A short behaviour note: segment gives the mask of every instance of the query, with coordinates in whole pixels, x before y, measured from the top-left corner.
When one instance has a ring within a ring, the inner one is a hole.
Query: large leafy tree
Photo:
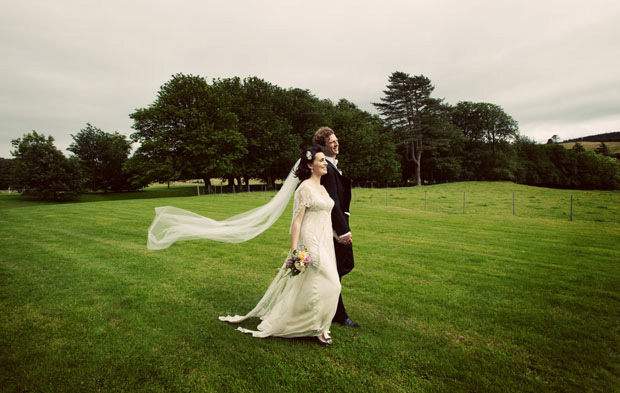
[[[316,130],[329,122],[330,114],[334,106],[332,102],[328,100],[321,100],[314,96],[310,91],[297,88],[291,88],[287,90],[288,99],[287,104],[286,115],[291,125],[293,134],[297,135],[301,141],[311,141]]]
[[[470,140],[476,142],[483,142],[489,144],[494,150],[501,142],[511,142],[515,140],[518,134],[518,123],[498,105],[489,103],[459,102],[455,107],[452,113],[452,120],[455,125],[462,129],[465,136]]]
[[[399,157],[396,151],[396,147],[382,120],[378,117],[360,109],[354,104],[342,98],[333,108],[330,123],[337,134],[340,144],[339,168],[355,183],[374,182],[383,184],[400,179],[400,166]]]
[[[231,104],[231,110],[236,116],[238,120],[238,130],[243,134],[247,141],[247,153],[242,159],[238,160],[235,166],[235,175],[244,177],[248,182],[250,178],[258,178],[272,183],[277,179],[285,177],[299,154],[301,141],[300,137],[294,133],[290,118],[292,103],[291,96],[283,89],[256,77],[250,77],[243,80],[236,78],[224,79],[214,81],[214,87],[229,97]]]
[[[46,137],[42,134],[33,131],[20,138],[13,140],[12,144],[15,149],[12,153],[15,159],[14,176],[15,187],[25,192],[45,199],[58,200],[74,199],[83,191],[83,183],[78,162],[75,158],[68,159],[53,144],[54,139],[50,136]]]
[[[13,179],[12,175],[15,164],[15,160],[13,159],[0,158],[0,189],[7,189],[10,187],[14,187],[13,183]]]
[[[452,111],[452,123],[461,129],[465,138],[464,177],[468,179],[507,180],[514,180],[514,175],[516,168],[516,153],[512,144],[518,136],[518,123],[498,105],[489,103],[459,102]]]
[[[373,103],[378,110],[387,124],[392,129],[395,139],[405,146],[404,155],[414,162],[414,177],[418,186],[422,184],[421,174],[422,154],[424,150],[430,148],[430,143],[438,129],[443,128],[443,118],[442,114],[445,110],[441,100],[430,97],[434,87],[429,79],[423,75],[411,76],[405,72],[392,72],[389,82],[380,103]]]
[[[442,104],[437,112],[437,118],[435,125],[429,133],[427,140],[427,148],[424,150],[423,157],[425,164],[422,170],[422,176],[431,183],[439,183],[458,180],[462,177],[463,167],[464,144],[465,138],[460,129],[452,124],[450,120],[451,107]]]
[[[127,177],[123,172],[123,165],[130,153],[131,143],[126,136],[117,132],[107,133],[98,128],[87,123],[86,127],[80,130],[76,135],[72,135],[73,142],[67,150],[71,151],[79,161],[86,181],[86,187],[92,190],[117,191],[132,189]]]
[[[146,150],[146,146],[143,144],[142,148],[138,150],[135,154],[126,161],[123,166],[123,172],[129,177],[129,181],[133,187],[137,189],[142,188],[153,182],[168,183],[168,188],[172,180],[180,178],[179,172],[175,171],[170,156],[163,160],[157,159],[151,159],[149,154]]]
[[[247,152],[246,148],[247,140],[238,130],[238,118],[232,111],[230,99],[222,90],[208,84],[204,78],[192,75],[176,74],[172,79],[162,86],[154,103],[147,108],[138,109],[129,116],[134,120],[133,128],[137,131],[130,136],[134,141],[141,144],[136,153],[142,165],[129,165],[133,168],[145,167],[144,162],[150,162],[152,180],[165,180],[161,177],[169,176],[184,179],[202,178],[208,185],[211,177],[226,177],[235,172],[234,164]]]

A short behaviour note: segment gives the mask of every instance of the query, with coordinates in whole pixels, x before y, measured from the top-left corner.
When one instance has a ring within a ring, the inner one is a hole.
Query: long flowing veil
[[[298,160],[292,168],[278,193],[266,204],[243,213],[233,216],[221,221],[217,221],[188,211],[170,206],[156,207],[156,216],[149,229],[147,245],[149,249],[156,250],[167,248],[178,240],[208,239],[231,243],[239,243],[252,239],[270,227],[281,215],[299,183],[299,179],[294,174],[300,160]]]

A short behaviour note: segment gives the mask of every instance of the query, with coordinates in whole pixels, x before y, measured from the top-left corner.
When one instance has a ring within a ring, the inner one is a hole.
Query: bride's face
[[[319,152],[315,154],[315,156],[313,162],[308,164],[309,168],[312,170],[313,174],[315,174],[321,176],[325,175],[327,172],[327,161],[324,154],[321,152]]]

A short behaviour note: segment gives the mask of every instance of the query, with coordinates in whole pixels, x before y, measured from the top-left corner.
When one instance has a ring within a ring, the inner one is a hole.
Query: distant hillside
[[[605,143],[609,149],[611,154],[614,155],[620,153],[620,142],[611,142],[605,141]],[[583,141],[578,142],[587,150],[594,151],[599,146],[601,142]],[[559,144],[568,149],[572,149],[576,142],[563,142]]]
[[[594,135],[566,140],[561,143],[578,142],[620,142],[620,131],[618,132],[613,132]]]

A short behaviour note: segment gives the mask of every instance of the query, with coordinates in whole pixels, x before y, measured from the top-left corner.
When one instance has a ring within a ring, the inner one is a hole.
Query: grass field
[[[0,194],[0,390],[4,392],[161,392],[242,391],[511,392],[613,392],[620,382],[620,192],[553,190],[502,183],[456,183],[443,185],[397,189],[355,189],[351,216],[357,267],[343,281],[343,295],[350,315],[363,325],[359,330],[333,325],[334,346],[323,348],[310,339],[254,339],[217,320],[217,315],[248,312],[269,284],[287,251],[290,208],[269,230],[245,244],[226,244],[207,241],[181,242],[164,251],[146,250],[146,232],[157,206],[175,205],[219,220],[267,202],[274,192],[192,196],[196,188],[160,188],[139,193],[83,196],[80,203],[51,204]],[[573,198],[573,221],[569,219],[571,194]]]
[[[600,146],[600,142],[581,141],[583,142],[579,142],[585,149],[593,151]],[[611,154],[620,153],[620,142],[605,142],[605,143],[609,149]],[[564,143],[561,143],[565,148],[570,149],[575,145],[575,142],[568,142]]]

